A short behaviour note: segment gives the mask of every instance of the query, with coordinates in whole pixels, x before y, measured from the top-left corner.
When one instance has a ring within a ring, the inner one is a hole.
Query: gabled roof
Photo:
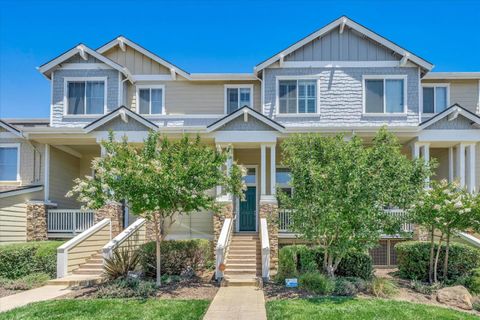
[[[445,118],[446,116],[450,120],[454,120],[460,115],[470,120],[474,123],[480,126],[480,117],[477,115],[459,105],[459,104],[455,103],[453,105],[441,112],[429,119],[419,124],[420,129],[422,130]]]
[[[434,65],[420,57],[413,54],[389,40],[385,38],[345,16],[342,16],[304,38],[262,62],[255,67],[255,71],[258,72],[276,62],[294,51],[338,27],[343,28],[347,26],[359,32],[373,40],[394,51],[428,71],[430,71]]]
[[[155,131],[158,130],[158,126],[154,123],[136,113],[124,106],[122,106],[97,119],[84,127],[85,132],[88,133],[98,128],[103,125],[104,125],[118,117],[120,117],[124,122],[128,122],[128,117],[133,119],[144,125],[148,128]]]
[[[276,131],[283,132],[285,128],[284,126],[262,114],[251,108],[246,106],[245,106],[237,110],[214,122],[207,126],[207,132],[211,132],[216,130],[222,127],[232,121],[238,117],[243,115],[245,117],[251,116],[262,122]]]
[[[4,128],[6,130],[11,133],[15,135],[23,138],[21,131],[12,125],[0,119],[0,127]]]
[[[52,70],[58,65],[67,60],[73,56],[79,53],[82,57],[86,54],[90,55],[109,66],[121,72],[131,81],[132,77],[128,69],[120,65],[104,56],[93,50],[81,43],[76,46],[68,50],[62,54],[46,63],[37,68],[38,70],[48,78],[49,78]]]
[[[148,50],[134,42],[128,39],[123,36],[120,36],[107,43],[100,47],[96,51],[101,54],[102,54],[114,47],[118,45],[125,45],[125,44],[160,64],[166,67],[171,70],[173,69],[175,72],[185,78],[190,79],[190,74],[180,68]]]

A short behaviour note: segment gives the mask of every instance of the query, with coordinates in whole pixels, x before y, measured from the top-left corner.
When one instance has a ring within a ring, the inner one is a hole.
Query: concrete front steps
[[[49,280],[48,284],[53,285],[66,285],[70,287],[73,286],[87,286],[100,283],[104,281],[103,272],[103,260],[102,256],[100,252],[97,252],[91,256],[85,263],[80,265],[77,269],[73,270],[71,275],[69,275],[63,278]]]
[[[101,253],[98,252],[91,256],[85,263],[80,265],[77,269],[73,270],[72,274],[75,275],[92,275],[90,276],[102,275],[103,271],[103,259]]]
[[[261,278],[261,253],[260,242],[257,234],[249,234],[235,233],[232,237],[229,247],[226,259],[226,267],[224,273],[224,280],[223,285],[228,286],[256,286],[259,282],[259,278]]]

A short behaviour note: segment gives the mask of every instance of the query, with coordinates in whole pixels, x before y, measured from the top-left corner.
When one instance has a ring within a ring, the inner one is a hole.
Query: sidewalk
[[[251,286],[247,286],[243,287],[221,287],[214,298],[203,320],[238,320],[245,319],[266,320],[266,312],[264,295],[262,289]]]
[[[35,302],[48,300],[56,298],[67,294],[72,291],[65,285],[48,285],[12,295],[6,297],[0,298],[0,312],[3,312]]]

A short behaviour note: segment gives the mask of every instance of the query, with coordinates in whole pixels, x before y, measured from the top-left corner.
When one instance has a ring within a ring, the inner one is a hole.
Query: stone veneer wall
[[[219,202],[220,209],[219,211],[214,213],[213,216],[213,224],[214,240],[213,244],[214,248],[215,249],[219,238],[224,221],[227,218],[233,218],[233,203],[234,202],[231,201],[227,202]]]
[[[413,234],[413,240],[420,241],[428,241],[430,237],[427,229],[418,225],[414,225]]]
[[[26,218],[27,222],[26,227],[26,237],[27,241],[40,241],[48,239],[47,234],[47,215],[48,209],[52,209],[57,207],[57,204],[40,201],[28,201],[26,209]]]
[[[99,222],[106,218],[111,219],[112,237],[116,236],[123,231],[123,217],[124,213],[122,204],[113,202],[111,202],[95,212],[95,223]]]
[[[259,219],[266,218],[267,222],[268,232],[270,247],[270,267],[271,271],[275,274],[278,267],[278,204],[273,202],[264,202],[260,201]]]

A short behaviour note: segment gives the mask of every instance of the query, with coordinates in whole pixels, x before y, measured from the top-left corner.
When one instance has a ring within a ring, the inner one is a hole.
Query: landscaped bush
[[[319,247],[310,247],[303,245],[292,245],[283,247],[279,252],[279,267],[276,279],[279,282],[283,282],[285,278],[296,277],[301,274],[309,272],[315,272],[322,271],[323,263],[323,249]],[[373,274],[373,265],[371,257],[366,253],[351,253],[342,259],[337,269],[336,275],[346,277],[358,277],[364,279],[370,279]]]
[[[299,284],[300,288],[304,289],[311,293],[322,295],[330,295],[334,291],[335,287],[335,282],[331,279],[324,275],[318,272],[309,272],[302,274],[299,278]]]
[[[371,293],[375,295],[376,297],[387,298],[392,296],[398,292],[398,288],[397,287],[391,280],[384,278],[373,278],[370,285]]]
[[[354,283],[353,283],[347,279],[340,277],[335,280],[335,285],[334,294],[340,296],[353,296],[357,294],[358,292],[357,288]]]
[[[29,290],[33,288],[39,287],[43,285],[51,278],[50,275],[43,273],[33,273],[14,280],[13,279],[1,278],[0,281],[0,287],[9,290]]]
[[[465,286],[469,289],[470,292],[478,295],[479,293],[480,295],[480,268],[476,268],[478,269],[473,269],[470,276],[469,276],[465,282]]]
[[[430,243],[417,241],[400,242],[396,246],[399,274],[400,278],[423,281],[428,281],[429,258],[430,248]],[[467,245],[456,243],[450,244],[449,256],[448,277],[449,281],[454,282],[463,277],[468,277],[473,269],[480,267],[480,251]],[[439,279],[443,280],[443,264],[445,249],[443,244],[439,259],[438,270]],[[435,245],[436,251],[439,245]]]
[[[16,279],[35,273],[43,272],[53,278],[56,274],[56,253],[57,255],[56,249],[63,243],[58,241],[44,241],[42,242],[32,242],[0,246],[0,277],[10,279]]]
[[[110,281],[100,286],[98,290],[93,294],[93,297],[98,298],[104,298],[108,299],[119,298],[146,298],[151,297],[156,295],[157,288],[155,282],[151,281],[129,280],[120,279],[118,280]]]
[[[196,240],[163,241],[161,244],[161,269],[163,274],[172,275],[179,275],[190,268],[194,270],[198,270],[209,267],[213,264],[213,255],[211,242],[207,240],[195,239]],[[141,254],[140,263],[146,275],[150,277],[155,277],[156,269],[156,253],[155,242],[149,242],[141,247]]]

